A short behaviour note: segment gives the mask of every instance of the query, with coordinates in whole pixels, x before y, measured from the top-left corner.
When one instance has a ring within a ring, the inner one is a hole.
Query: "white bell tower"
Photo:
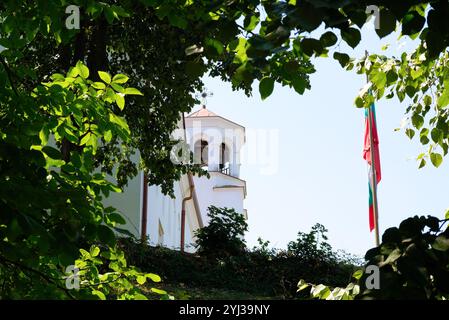
[[[244,200],[246,197],[246,181],[240,179],[240,152],[242,147],[245,142],[245,128],[237,123],[213,113],[206,108],[205,101],[201,109],[187,116],[185,120],[187,140],[194,155],[195,163],[201,164],[208,172],[211,178],[194,176],[194,183],[202,218],[206,226],[208,222],[207,213],[207,208],[211,205],[218,207],[223,207],[234,208],[237,212],[243,214],[247,219],[247,213],[243,205]],[[207,94],[203,94],[204,99]]]

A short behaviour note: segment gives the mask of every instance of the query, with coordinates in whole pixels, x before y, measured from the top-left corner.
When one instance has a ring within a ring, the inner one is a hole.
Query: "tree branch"
[[[8,76],[9,81],[12,89],[17,97],[18,96],[19,96],[18,92],[16,88],[12,79],[12,74],[10,69],[4,57],[1,57],[0,63],[1,62]]]
[[[59,289],[65,292],[71,299],[76,300],[76,299],[71,293],[68,289],[58,284],[55,280],[44,273],[38,270],[36,270],[20,263],[15,261],[10,260],[2,256],[0,256],[0,261],[2,261],[13,265],[24,270],[34,273],[38,275],[43,279],[49,283],[53,284],[55,286]]]

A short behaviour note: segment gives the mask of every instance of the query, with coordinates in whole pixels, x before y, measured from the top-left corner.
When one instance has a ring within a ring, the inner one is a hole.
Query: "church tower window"
[[[200,140],[195,143],[195,148],[194,152],[195,156],[195,160],[202,166],[207,166],[208,164],[208,142],[204,140]]]

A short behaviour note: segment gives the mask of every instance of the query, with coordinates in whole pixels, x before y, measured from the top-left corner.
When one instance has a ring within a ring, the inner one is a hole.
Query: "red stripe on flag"
[[[369,207],[369,224],[370,232],[374,230],[375,226],[374,217],[374,206],[372,203]]]
[[[376,118],[375,114],[374,105],[372,105],[368,112],[371,112],[372,131],[373,139],[373,151],[375,163],[376,177],[377,183],[379,183],[381,179],[380,153],[379,150],[379,142],[377,129],[376,122]],[[363,157],[368,163],[370,165],[372,164],[370,148],[370,144],[369,125],[368,126],[369,118],[367,113],[365,119],[364,147],[363,150]]]
[[[368,183],[369,191],[369,198],[368,196],[369,202],[369,224],[370,232],[374,230],[375,226],[374,209],[373,196],[371,186],[372,181],[372,177],[370,174],[369,181],[369,185]]]

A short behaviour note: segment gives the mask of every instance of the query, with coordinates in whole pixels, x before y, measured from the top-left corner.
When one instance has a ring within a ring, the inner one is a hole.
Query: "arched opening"
[[[208,142],[204,140],[201,139],[195,143],[194,150],[195,163],[199,164],[203,167],[206,166],[207,168],[208,164]]]
[[[229,175],[230,173],[229,155],[229,151],[225,143],[221,143],[220,148],[220,157],[219,168],[221,172]]]

